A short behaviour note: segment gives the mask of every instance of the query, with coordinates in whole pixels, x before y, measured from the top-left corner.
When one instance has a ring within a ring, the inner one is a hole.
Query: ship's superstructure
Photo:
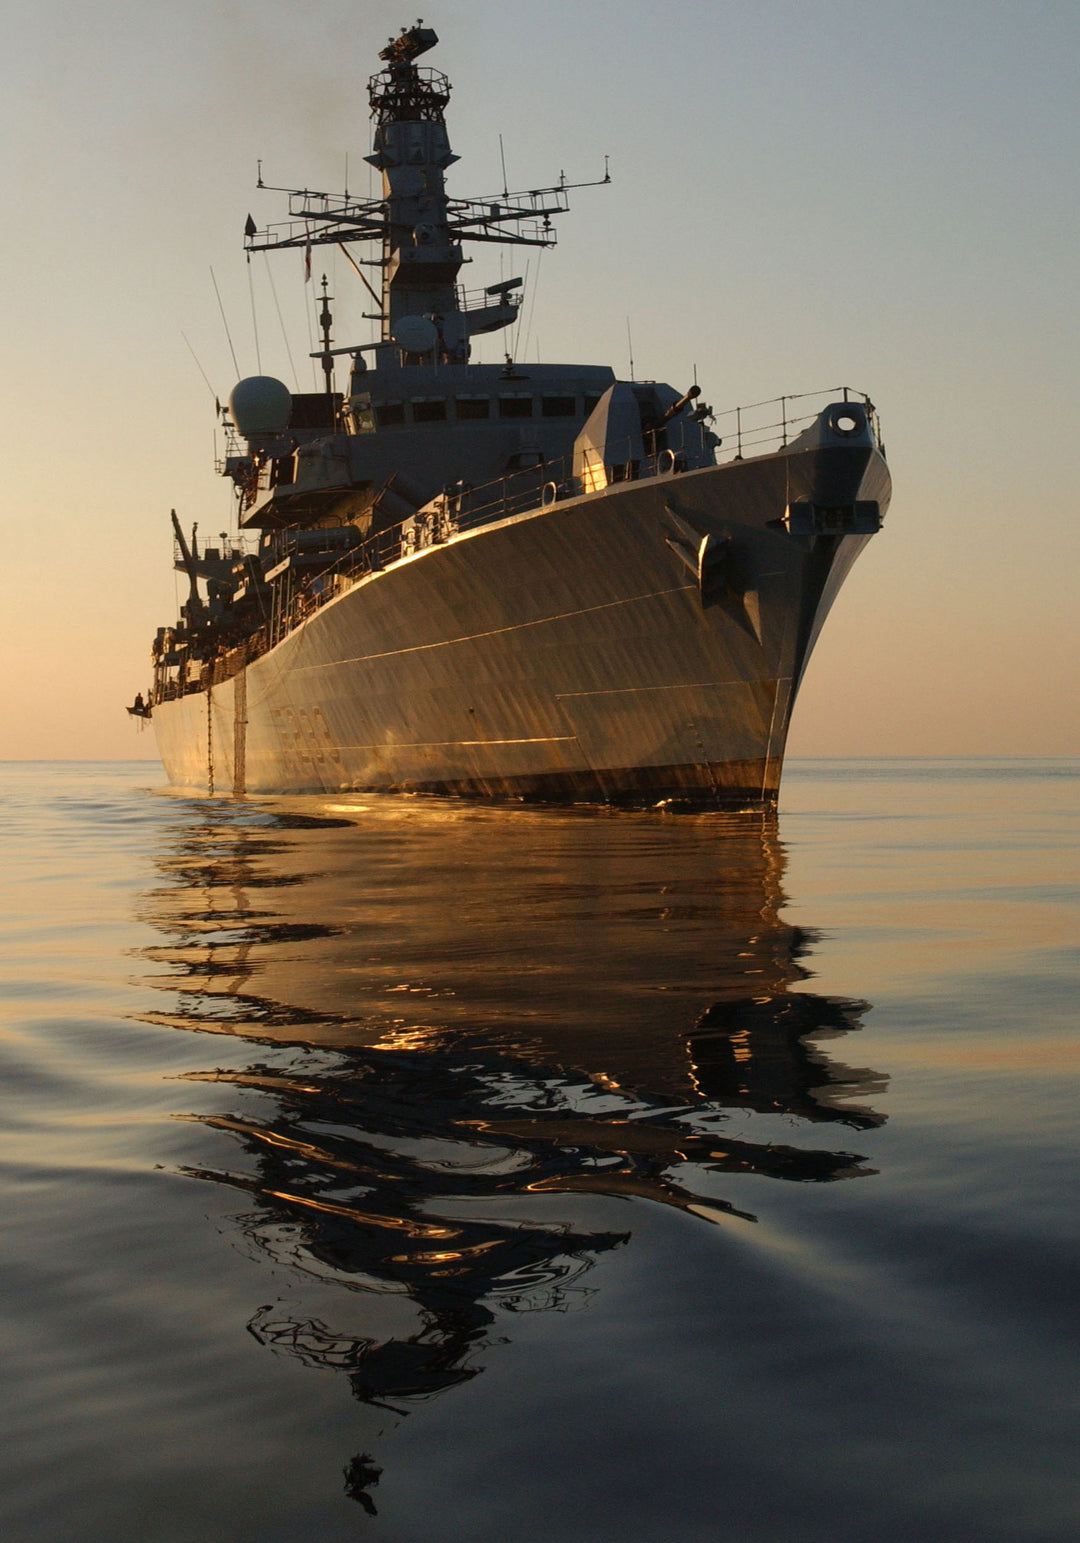
[[[443,116],[451,88],[443,75],[415,63],[438,39],[420,23],[389,42],[370,88],[379,199],[288,190],[288,219],[262,230],[248,217],[247,251],[301,250],[309,274],[316,247],[338,245],[378,309],[379,341],[337,347],[325,277],[318,309],[324,391],[297,395],[267,376],[242,380],[230,397],[229,448],[221,468],[235,486],[245,544],[200,550],[173,521],[189,595],[177,626],[158,631],[149,714],[171,782],[221,792],[376,787],[512,796],[768,803],[775,798],[793,695],[827,608],[857,552],[879,525],[890,487],[871,404],[845,391],[799,419],[792,397],[777,402],[778,422],[735,412],[726,461],[718,465],[716,420],[697,389],[618,379],[607,366],[471,362],[471,339],[517,322],[523,281],[511,278],[470,294],[459,283],[464,243],[549,246],[571,184],[471,201],[449,197],[444,180],[453,156]],[[334,389],[338,359],[348,368],[347,390]]]

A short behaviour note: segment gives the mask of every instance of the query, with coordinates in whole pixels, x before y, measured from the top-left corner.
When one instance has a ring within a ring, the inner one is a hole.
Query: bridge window
[[[533,399],[531,393],[509,393],[499,395],[499,418],[510,419],[531,418],[533,414]]]
[[[376,405],[376,417],[379,427],[399,425],[405,423],[405,410],[404,403],[400,401],[387,401]]]
[[[577,410],[577,404],[576,397],[572,395],[559,395],[551,394],[542,396],[542,414],[545,418],[572,417],[576,416]]]
[[[459,420],[487,420],[490,416],[490,398],[486,396],[465,395],[456,397],[456,415]]]
[[[425,423],[445,421],[447,414],[445,398],[412,398],[412,415],[414,423]]]

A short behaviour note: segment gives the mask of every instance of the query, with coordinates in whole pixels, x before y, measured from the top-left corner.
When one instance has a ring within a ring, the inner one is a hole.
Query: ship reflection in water
[[[267,1346],[344,1373],[359,1401],[398,1412],[481,1373],[485,1345],[509,1333],[506,1314],[587,1305],[589,1273],[600,1256],[632,1241],[635,1211],[628,1205],[624,1230],[591,1231],[576,1201],[560,1216],[533,1196],[628,1196],[694,1213],[704,1224],[754,1216],[724,1195],[732,1174],[806,1183],[850,1179],[873,1172],[851,1144],[884,1118],[869,1106],[886,1078],[834,1059],[835,1043],[859,1028],[868,1005],[798,990],[811,937],[780,919],[784,857],[774,818],[757,815],[664,816],[500,809],[373,797],[205,806],[175,830],[145,914],[166,940],[152,951],[157,983],[176,1001],[158,1021],[254,1040],[251,1065],[202,1074],[236,1103],[192,1116],[236,1140],[246,1157],[188,1171],[249,1192],[254,1207],[239,1219],[248,1245],[320,1282],[319,1310],[308,1316],[292,1301],[259,1308],[249,1328]],[[362,1453],[345,1469],[348,1492],[370,1511],[378,1466]],[[343,1287],[364,1293],[360,1326]],[[334,1302],[349,1303],[347,1328],[333,1323]]]

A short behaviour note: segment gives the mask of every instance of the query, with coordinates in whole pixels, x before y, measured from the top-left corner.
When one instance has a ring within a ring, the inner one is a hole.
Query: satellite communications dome
[[[402,316],[392,325],[392,340],[404,350],[411,353],[424,354],[434,349],[438,341],[438,329],[427,316],[410,314]]]
[[[257,437],[283,434],[287,429],[291,415],[292,396],[285,384],[273,377],[255,376],[240,381],[234,388],[229,399],[230,414],[239,434],[246,439]]]

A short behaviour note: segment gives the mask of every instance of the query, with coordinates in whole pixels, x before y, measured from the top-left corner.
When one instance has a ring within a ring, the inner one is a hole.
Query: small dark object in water
[[[273,815],[274,822],[278,827],[290,829],[329,828],[346,828],[356,823],[347,819],[310,816],[299,814],[282,813]]]
[[[367,1453],[360,1453],[353,1457],[344,1469],[346,1495],[358,1502],[370,1516],[377,1515],[377,1509],[366,1489],[378,1484],[382,1470]]]

